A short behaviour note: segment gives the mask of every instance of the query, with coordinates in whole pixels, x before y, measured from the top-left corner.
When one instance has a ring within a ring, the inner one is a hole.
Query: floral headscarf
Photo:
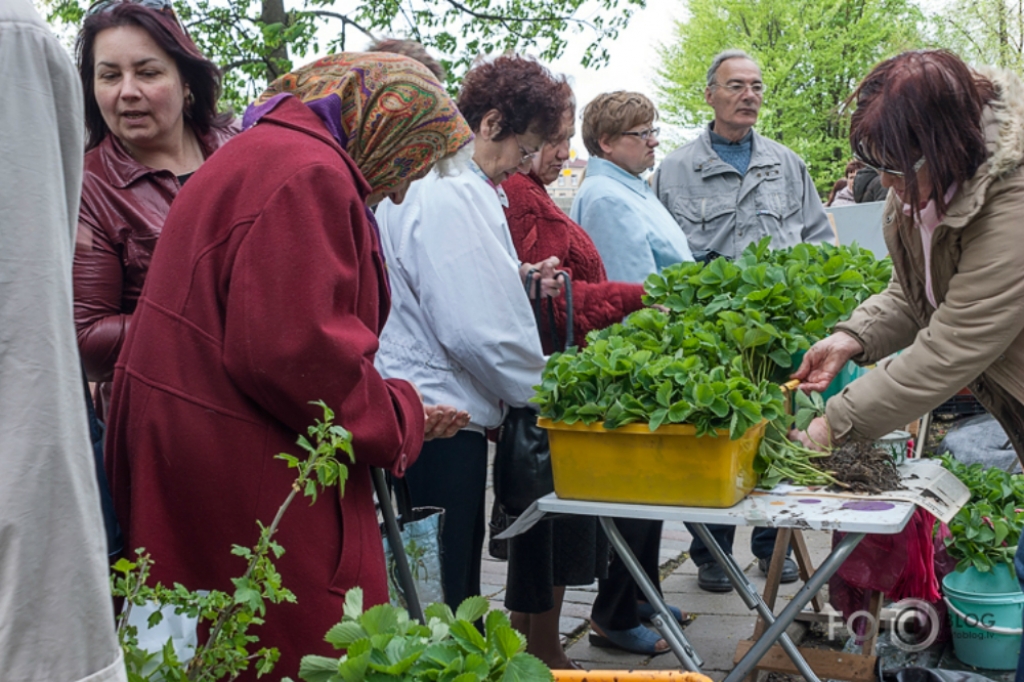
[[[275,107],[280,100],[290,95],[300,99],[323,120],[329,131],[353,159],[374,192],[388,191],[407,178],[419,177],[435,162],[456,152],[473,139],[473,133],[452,100],[426,67],[405,56],[387,53],[342,53],[326,57],[275,80],[245,113],[242,125],[247,128]]]

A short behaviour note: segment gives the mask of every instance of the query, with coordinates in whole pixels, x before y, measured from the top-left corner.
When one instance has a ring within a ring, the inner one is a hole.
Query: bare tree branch
[[[571,16],[565,16],[549,15],[545,17],[529,18],[531,17],[515,17],[491,14],[478,12],[466,6],[457,0],[445,0],[451,5],[457,9],[477,19],[491,21],[496,21],[501,23],[507,27],[506,22],[525,23],[547,23],[566,22],[587,25],[587,22]]]
[[[375,35],[358,23],[347,16],[339,13],[323,10],[305,10],[304,12],[312,15],[336,19],[341,21],[344,25],[353,27],[361,32],[372,40],[376,39]]]

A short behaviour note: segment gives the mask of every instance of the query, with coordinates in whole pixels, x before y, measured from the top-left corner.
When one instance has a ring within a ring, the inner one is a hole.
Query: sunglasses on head
[[[135,4],[164,14],[170,16],[187,36],[187,31],[175,13],[171,0],[99,0],[91,5],[86,11],[85,16],[90,16],[106,12],[111,11],[116,7],[123,4]]]

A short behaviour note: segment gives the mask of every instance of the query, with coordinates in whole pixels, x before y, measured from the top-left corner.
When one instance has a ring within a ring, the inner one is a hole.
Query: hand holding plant
[[[831,382],[851,359],[863,353],[864,349],[860,342],[852,336],[843,332],[837,332],[814,344],[804,356],[801,364],[792,378],[801,380],[800,390],[822,392],[826,390]]]

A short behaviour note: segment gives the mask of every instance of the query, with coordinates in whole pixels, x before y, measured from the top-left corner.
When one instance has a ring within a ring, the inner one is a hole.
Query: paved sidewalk
[[[661,563],[663,567],[662,589],[668,603],[697,616],[684,632],[705,662],[704,672],[715,681],[721,680],[733,666],[733,656],[739,641],[752,635],[756,617],[735,593],[713,594],[700,590],[697,585],[696,567],[686,558],[691,536],[682,523],[665,523],[661,548]],[[679,663],[672,653],[649,657],[590,646],[587,635],[589,623],[588,619],[597,588],[596,582],[590,586],[567,588],[560,629],[569,646],[567,654],[588,669],[679,669]],[[483,593],[490,598],[493,608],[503,608],[506,563],[494,560],[486,555],[486,544],[482,571]],[[763,590],[765,581],[749,548],[751,527],[740,527],[737,532],[734,548],[736,560],[759,590]],[[831,532],[803,531],[814,565],[818,565],[831,550]],[[798,582],[781,586],[776,612],[784,606],[784,600],[791,598],[802,584]],[[487,505],[490,510],[491,495],[488,489]]]

